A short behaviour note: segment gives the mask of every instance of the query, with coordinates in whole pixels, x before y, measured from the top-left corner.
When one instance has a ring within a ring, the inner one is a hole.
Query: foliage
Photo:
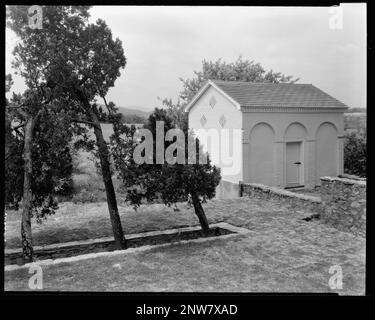
[[[30,217],[31,204],[33,194],[30,186],[31,182],[32,160],[30,154],[34,125],[40,120],[41,106],[45,107],[55,103],[62,107],[64,116],[77,127],[74,131],[82,131],[80,124],[88,125],[94,129],[97,150],[100,160],[101,169],[106,191],[109,213],[112,223],[116,247],[125,248],[125,242],[117,208],[116,197],[113,186],[107,145],[103,137],[100,125],[100,119],[115,116],[115,112],[106,101],[105,97],[109,89],[120,75],[120,69],[125,67],[126,61],[121,41],[113,38],[110,29],[103,20],[99,19],[94,23],[89,23],[89,7],[79,6],[42,6],[43,18],[41,30],[35,30],[27,27],[27,6],[8,6],[7,24],[16,34],[20,39],[14,50],[15,59],[14,65],[24,78],[31,94],[29,98],[31,108],[24,110],[26,121],[24,158],[25,162],[24,195],[24,208],[22,216],[21,232],[24,256],[31,260],[33,254]],[[87,129],[84,133],[79,145],[89,148],[94,146],[87,138]],[[104,100],[108,113],[95,103],[98,96]],[[28,106],[23,103],[19,105],[24,109]]]
[[[185,102],[191,101],[191,99],[208,79],[215,80],[235,81],[256,82],[268,82],[272,83],[291,82],[295,82],[300,79],[295,79],[291,76],[286,76],[282,73],[271,70],[267,72],[260,64],[250,60],[243,60],[241,55],[235,62],[227,63],[219,59],[215,62],[203,60],[202,65],[202,71],[194,71],[195,77],[191,79],[180,79],[183,83],[183,89],[179,97]]]
[[[184,111],[187,104],[205,83],[208,80],[242,81],[249,82],[261,82],[280,83],[284,82],[293,83],[299,81],[298,77],[294,80],[292,76],[287,76],[279,72],[275,72],[272,70],[266,71],[260,64],[248,59],[244,59],[240,56],[235,62],[228,63],[219,59],[213,62],[204,60],[202,62],[202,69],[199,71],[194,71],[194,77],[190,79],[180,79],[182,83],[182,89],[179,94],[177,102],[175,103],[170,99],[163,99],[162,102],[163,106],[167,108],[169,116],[174,119],[175,124],[185,131],[185,127],[188,127],[188,115]]]
[[[344,127],[346,132],[356,131],[361,132],[362,132],[366,131],[367,121],[367,117],[366,113],[359,113],[361,114],[355,113],[345,113],[344,116]]]
[[[72,175],[73,167],[69,144],[72,135],[65,117],[58,112],[48,112],[44,110],[41,115],[40,121],[36,124],[32,150],[33,169],[32,172],[32,190],[33,194],[32,213],[36,218],[39,223],[49,215],[54,213],[57,208],[56,195],[67,195],[71,193],[72,189]],[[21,128],[14,130],[14,126],[8,125],[6,128],[6,144],[7,154],[5,164],[5,198],[6,204],[18,208],[20,202],[23,194],[23,182],[24,166],[23,155],[24,135]],[[17,120],[12,117],[13,123]]]
[[[23,148],[23,136],[18,131],[13,133],[11,126],[11,122],[7,120],[6,123],[5,132],[6,136],[5,141],[6,154],[5,161],[5,178],[4,182],[5,200],[5,204],[8,206],[15,206],[15,208],[18,208],[18,203],[22,200],[23,186],[23,164],[24,164],[22,156]]]
[[[50,75],[57,71],[54,67],[56,63],[60,63],[62,59],[67,58],[64,62],[65,66],[70,66],[69,56],[74,56],[80,57],[80,52],[76,50],[75,44],[80,35],[79,33],[83,25],[87,24],[89,15],[87,6],[41,6],[43,14],[42,29],[31,29],[28,25],[28,10],[29,6],[17,6],[7,6],[7,26],[14,31],[21,41],[16,46],[13,53],[14,57],[13,65],[17,71],[24,78],[28,88],[36,88],[47,82]],[[70,49],[70,55],[66,54]],[[48,82],[47,87],[51,87]]]
[[[89,121],[87,114],[87,105],[83,106],[82,99],[91,103],[90,107],[95,111],[100,121],[107,121],[102,117],[108,117],[108,113],[115,113],[115,109],[104,111],[102,107],[94,102],[96,97],[104,98],[109,89],[120,75],[120,69],[125,67],[126,61],[121,41],[112,37],[112,32],[103,20],[99,19],[94,23],[89,23],[89,6],[41,6],[43,11],[43,30],[33,30],[28,27],[27,6],[8,6],[7,24],[21,40],[17,45],[14,51],[15,58],[13,65],[24,78],[29,88],[39,88],[44,94],[52,99],[57,99],[61,101],[60,106],[64,108],[71,119]]]
[[[53,106],[61,111],[57,119],[64,124],[65,128],[78,136],[74,143],[74,147],[98,152],[95,141],[91,139],[87,126],[92,127],[96,124],[92,122],[90,111],[94,112],[99,121],[109,122],[121,116],[111,104],[106,103],[107,111],[95,103],[95,98],[98,96],[104,99],[108,89],[114,85],[114,81],[120,74],[119,69],[124,67],[126,62],[121,41],[117,39],[113,39],[111,31],[103,20],[98,20],[94,23],[89,23],[89,6],[42,6],[43,16],[43,29],[37,30],[28,28],[27,6],[7,6],[7,24],[21,40],[15,48],[13,65],[25,80],[30,92],[36,92],[48,102],[42,108],[49,108]],[[22,112],[27,114],[40,112],[42,104],[40,99],[34,99],[30,109],[23,108]],[[49,127],[55,124],[46,122],[45,126],[41,123],[37,126],[48,134]],[[25,116],[17,114],[23,121]],[[42,142],[52,141],[50,137]],[[38,122],[47,120],[40,117]],[[88,103],[83,105],[82,98]],[[60,155],[62,160],[68,157]],[[45,173],[43,177],[47,178],[49,174]],[[55,179],[61,180],[58,174]],[[51,153],[51,157],[56,155]]]
[[[193,193],[203,200],[214,197],[216,187],[219,183],[220,179],[220,171],[217,167],[212,166],[208,156],[207,164],[187,164],[188,160],[188,140],[193,138],[196,145],[197,159],[200,150],[199,143],[192,135],[185,131],[185,164],[169,164],[165,162],[162,164],[156,164],[156,121],[163,121],[164,125],[164,133],[169,130],[175,128],[174,121],[168,114],[168,110],[156,108],[149,118],[147,123],[144,128],[150,130],[154,138],[153,143],[153,164],[144,163],[140,164],[135,163],[133,156],[134,149],[139,141],[134,138],[135,128],[128,128],[121,132],[121,135],[113,135],[111,138],[111,148],[115,165],[124,184],[127,189],[127,199],[133,206],[138,207],[144,198],[148,201],[152,201],[160,197],[163,202],[169,206],[177,202],[187,200]],[[176,141],[175,140],[173,141],[164,141],[164,151]],[[177,149],[173,155],[176,156]]]
[[[19,40],[13,52],[14,58],[12,64],[15,69],[24,79],[28,89],[21,95],[13,95],[11,103],[6,109],[8,153],[7,157],[6,200],[17,207],[20,200],[27,190],[31,190],[31,195],[24,199],[22,221],[22,237],[26,234],[28,239],[26,239],[27,246],[31,248],[31,237],[30,216],[36,216],[38,222],[56,210],[57,206],[54,195],[70,193],[71,185],[72,162],[68,145],[71,135],[64,113],[56,108],[56,101],[61,97],[61,88],[52,85],[49,81],[49,74],[57,71],[54,67],[55,63],[61,64],[64,55],[70,48],[73,54],[79,56],[72,45],[77,37],[76,31],[88,17],[88,7],[70,6],[42,6],[43,16],[43,27],[40,31],[29,28],[28,23],[28,6],[7,6],[7,26],[15,32]],[[28,159],[32,162],[30,179],[25,179],[25,164],[24,159]],[[27,131],[20,128],[25,128],[29,123],[31,130]],[[27,141],[27,148],[27,152],[22,149]],[[69,60],[65,60],[64,64],[69,66]],[[14,126],[18,127],[18,131],[14,130]]]
[[[365,131],[361,132],[351,132],[346,134],[344,150],[344,169],[345,173],[362,177],[366,177],[366,162],[367,158],[366,153],[367,153],[366,146],[366,132]]]

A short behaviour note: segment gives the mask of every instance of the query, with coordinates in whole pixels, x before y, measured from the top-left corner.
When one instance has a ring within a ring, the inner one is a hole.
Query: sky
[[[194,78],[194,70],[201,70],[202,60],[215,61],[220,58],[227,62],[234,62],[239,56],[259,63],[267,70],[272,70],[300,78],[299,83],[311,83],[351,107],[366,107],[366,52],[367,48],[366,11],[366,4],[341,4],[342,19],[328,7],[173,7],[157,6],[153,7],[139,6],[94,6],[91,10],[91,20],[104,19],[111,29],[114,37],[118,37],[122,41],[127,61],[127,65],[108,94],[108,100],[115,102],[118,106],[151,110],[161,104],[157,97],[176,99],[182,88],[181,78]],[[6,30],[6,73],[14,73],[11,68],[12,50],[17,41],[16,37],[10,30]],[[12,91],[22,92],[25,88],[21,78],[13,76],[15,81]]]

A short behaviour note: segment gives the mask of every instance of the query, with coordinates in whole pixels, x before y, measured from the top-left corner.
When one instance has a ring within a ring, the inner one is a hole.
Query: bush
[[[344,169],[345,173],[362,177],[366,177],[366,132],[351,132],[346,134],[345,144],[344,149]]]

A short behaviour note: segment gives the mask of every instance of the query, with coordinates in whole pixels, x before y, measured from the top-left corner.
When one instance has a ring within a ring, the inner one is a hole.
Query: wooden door
[[[302,181],[301,170],[302,166],[301,155],[301,142],[287,142],[286,145],[286,186],[289,187],[302,185]]]

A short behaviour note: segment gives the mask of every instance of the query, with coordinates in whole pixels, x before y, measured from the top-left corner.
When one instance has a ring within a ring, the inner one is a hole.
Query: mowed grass
[[[150,292],[154,291],[191,292],[201,291],[208,292],[212,291],[227,292],[263,292],[267,291],[320,292],[328,291],[325,285],[310,280],[304,273],[295,272],[293,276],[287,277],[281,272],[277,271],[277,265],[269,265],[269,257],[262,255],[258,244],[244,240],[227,242],[218,240],[213,243],[197,244],[174,245],[168,248],[154,249],[150,251],[118,257],[102,257],[73,264],[68,263],[53,267],[49,266],[43,268],[43,282],[44,290],[91,291],[141,291]],[[21,270],[6,274],[5,290],[28,290],[27,281],[29,275],[27,270]]]
[[[71,202],[60,203],[60,207],[55,214],[51,216],[41,224],[33,223],[32,228],[34,245],[41,245],[81,240],[112,236],[113,234],[108,210],[106,202],[91,203],[85,204],[75,204]],[[120,216],[125,233],[134,233],[148,231],[168,229],[170,228],[194,225],[198,224],[198,220],[194,217],[194,211],[185,204],[179,204],[179,207],[184,211],[178,212],[161,204],[154,204],[152,205],[143,205],[136,211],[130,206],[119,205],[119,210]],[[20,233],[20,211],[17,214],[13,213],[6,223],[5,244],[5,248],[17,248],[21,247]]]
[[[43,267],[43,290],[86,291],[159,291],[284,292],[336,292],[342,294],[364,294],[365,282],[365,239],[346,232],[342,232],[317,221],[305,222],[302,218],[312,213],[298,211],[274,201],[265,202],[246,198],[227,200],[211,200],[204,207],[210,223],[223,221],[249,229],[250,233],[230,240],[218,239],[205,243],[174,244],[170,246],[137,253],[129,253]],[[91,204],[66,204],[56,215],[40,226],[34,226],[34,237],[36,244],[73,240],[112,235],[105,203]],[[126,233],[166,229],[181,226],[199,224],[192,209],[180,203],[178,212],[159,204],[143,206],[136,213],[131,207],[120,206],[122,223]],[[5,272],[5,290],[28,290],[28,280],[30,276],[27,269]],[[331,290],[328,285],[330,275],[329,268],[333,265],[340,265],[343,271],[343,290]],[[6,237],[8,248],[11,242],[16,245],[18,221],[10,221],[13,231],[7,227]]]
[[[99,174],[97,169],[95,165],[95,159],[93,154],[89,152],[84,151],[80,151],[74,155],[73,159],[73,163],[74,169],[72,177],[74,190],[72,196],[70,200],[75,203],[88,203],[95,202],[106,201],[106,197],[104,184],[102,178]],[[115,188],[117,192],[122,184],[116,179],[116,175],[112,178]]]

